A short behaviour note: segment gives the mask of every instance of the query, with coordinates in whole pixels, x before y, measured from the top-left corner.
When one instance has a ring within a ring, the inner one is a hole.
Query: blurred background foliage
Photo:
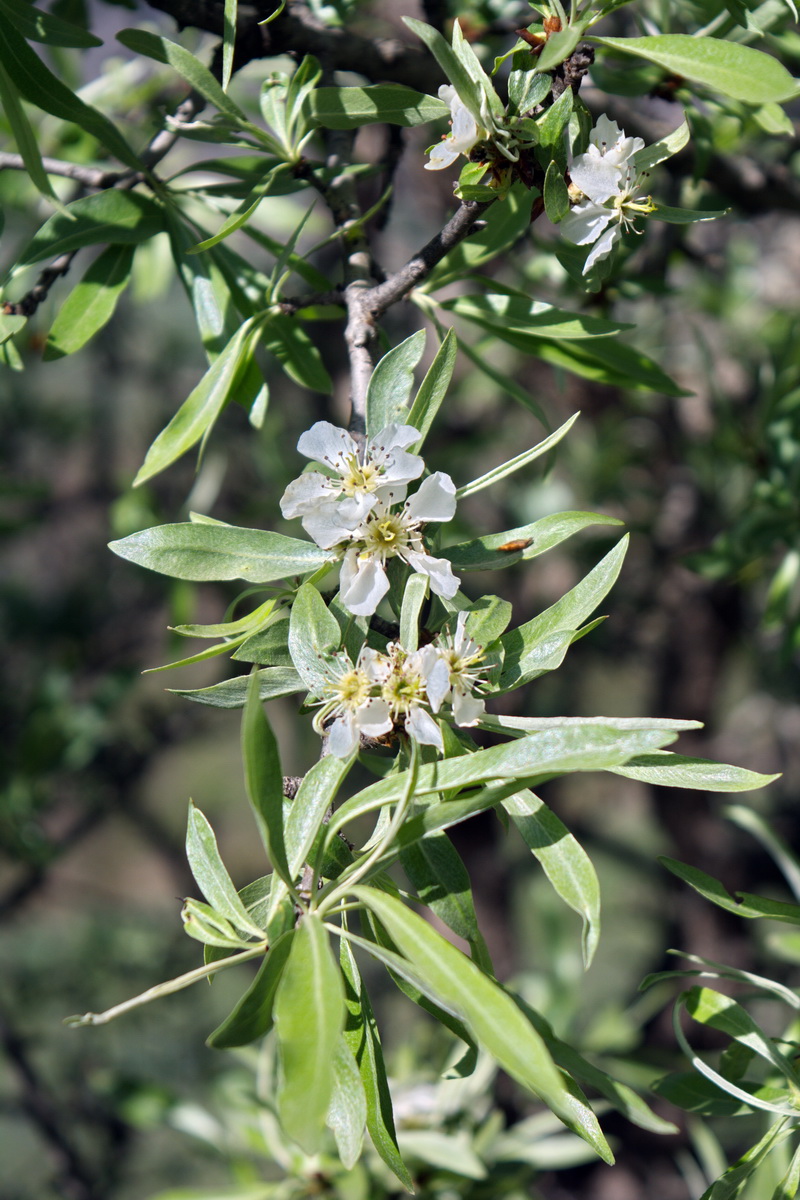
[[[2,566],[0,592],[5,678],[1,694],[3,797],[0,809],[1,1014],[6,1070],[0,1078],[0,1151],[6,1200],[122,1200],[191,1194],[298,1197],[327,1194],[358,1200],[394,1193],[373,1157],[345,1176],[323,1161],[306,1177],[269,1122],[270,1059],[198,1049],[197,1031],[215,1028],[240,984],[222,978],[99,1030],[65,1030],[60,1020],[74,1010],[100,1009],[196,963],[198,950],[180,933],[180,897],[192,890],[182,846],[188,796],[209,814],[239,883],[262,873],[240,776],[237,715],[170,697],[165,687],[198,687],[239,672],[220,658],[168,675],[139,673],[187,653],[168,625],[222,620],[238,595],[232,584],[195,587],[134,569],[105,550],[108,539],[198,510],[233,523],[277,528],[277,499],[297,470],[296,437],[331,406],[273,370],[270,407],[260,430],[237,408],[224,413],[198,472],[188,458],[133,493],[129,487],[146,449],[205,368],[185,295],[173,278],[166,246],[158,239],[137,254],[134,282],[103,333],[73,358],[42,361],[43,340],[74,279],[60,280],[25,332],[22,371],[4,370],[0,416]],[[682,739],[681,750],[784,775],[749,801],[796,847],[800,754],[797,658],[800,641],[800,163],[796,130],[771,139],[744,113],[709,102],[697,122],[703,139],[695,168],[726,219],[689,227],[650,224],[591,311],[638,322],[636,340],[687,392],[678,398],[577,377],[493,338],[489,355],[531,398],[552,429],[580,408],[583,415],[551,464],[463,502],[459,519],[478,534],[522,524],[562,508],[597,509],[622,518],[634,540],[603,625],[576,646],[562,668],[513,696],[516,713],[697,717],[707,729]],[[723,879],[728,887],[785,895],[772,861],[702,793],[661,792],[614,776],[553,782],[544,795],[588,849],[601,874],[606,928],[595,965],[583,976],[577,921],[542,884],[526,850],[488,814],[453,832],[473,876],[479,917],[501,978],[512,975],[555,1027],[634,1084],[647,1084],[679,1063],[661,988],[637,996],[641,977],[664,966],[667,945],[757,970],[775,969],[765,937],[705,903],[654,863],[665,852]],[[401,1133],[426,1197],[540,1197],[544,1200],[679,1200],[697,1193],[720,1148],[666,1103],[658,1110],[681,1128],[669,1138],[608,1121],[620,1163],[613,1171],[586,1161],[577,1141],[525,1107],[516,1091],[484,1065],[472,1081],[437,1081],[451,1049],[410,1006],[389,999],[379,1017],[395,1082]],[[464,359],[430,441],[430,461],[463,483],[542,438],[542,421]],[[107,48],[83,62],[70,50],[51,56],[65,79],[94,78],[93,99],[147,135],[182,96],[168,72],[145,76]],[[422,172],[425,130],[410,132],[378,258],[397,265],[440,226],[451,204],[450,181]],[[596,560],[608,544],[601,533],[487,584],[513,601],[517,621],[550,604]],[[503,260],[486,268],[496,281],[571,307],[575,294],[540,221]],[[47,209],[19,170],[0,172],[4,265],[36,229]],[[463,23],[500,51],[515,19],[506,0],[463,0]],[[313,3],[322,19],[346,18],[367,34],[397,33],[391,4]],[[287,773],[301,773],[316,756],[315,737],[297,734],[290,701],[273,704]],[[346,418],[347,379],[338,323],[310,329],[334,381],[337,416]],[[662,89],[611,112],[633,134],[675,121]],[[44,152],[89,161],[94,149],[78,130],[38,114]],[[134,1],[92,5],[93,27],[108,41],[116,28],[159,15]],[[299,215],[290,197],[261,207],[257,220],[274,237],[288,236]],[[782,7],[767,42],[792,67],[800,56],[800,36]],[[658,181],[668,204],[695,188],[693,164],[682,157]],[[758,1137],[758,1118],[714,1127],[728,1158]],[[407,304],[390,314],[391,343],[417,329],[420,315]],[[253,62],[236,84],[253,105],[265,64]],[[366,162],[383,158],[382,133],[368,128],[359,143]],[[671,4],[675,28],[708,5]],[[83,4],[66,0],[49,9],[79,21]],[[315,213],[305,233],[309,245],[327,231]],[[602,108],[599,80],[581,94],[592,108]],[[378,198],[381,181],[364,179],[365,205]],[[169,162],[174,172],[191,162],[185,143]]]

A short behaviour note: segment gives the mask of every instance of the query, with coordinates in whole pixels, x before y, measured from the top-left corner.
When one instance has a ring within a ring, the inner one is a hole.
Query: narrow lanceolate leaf
[[[277,743],[258,695],[258,674],[253,672],[242,718],[242,732],[241,737],[246,789],[266,849],[274,869],[287,884],[292,882],[286,856],[283,821],[283,781]]]
[[[449,386],[454,369],[457,355],[457,340],[454,332],[450,329],[444,338],[428,371],[420,386],[406,419],[408,424],[420,431],[421,436],[419,440],[412,448],[413,452],[418,453],[428,433]]]
[[[236,35],[238,7],[238,0],[225,0],[224,4],[223,31],[223,56],[222,87],[223,91],[227,91],[232,73],[234,50]]]
[[[348,942],[342,937],[340,945],[340,962],[345,988],[346,1022],[343,1035],[357,1063],[365,1091],[367,1110],[366,1114],[367,1128],[376,1151],[409,1192],[413,1192],[412,1179],[401,1157],[397,1143],[391,1099],[378,1029],[370,1002]]]
[[[117,33],[117,39],[127,48],[163,64],[168,64],[202,95],[220,111],[249,125],[245,114],[226,93],[212,73],[193,55],[183,47],[167,38],[143,30],[127,29]]]
[[[790,100],[798,94],[798,83],[777,59],[758,50],[736,43],[707,37],[699,38],[679,34],[633,38],[604,37],[591,39],[613,50],[642,57],[662,67],[670,73],[703,85],[732,98],[758,106],[773,101],[781,102]]]
[[[657,751],[646,756],[640,756],[614,771],[629,778],[656,785],[725,792],[739,792],[759,789],[779,778],[779,774],[765,775],[738,767],[702,759],[690,758],[668,752]]]
[[[56,203],[63,210],[43,165],[36,135],[18,95],[16,88],[0,61],[0,104],[5,116],[29,177],[38,190]]]
[[[360,1157],[367,1114],[366,1097],[358,1066],[348,1043],[342,1035],[337,1043],[334,1053],[334,1083],[326,1123],[333,1133],[341,1162],[347,1170],[351,1170]]]
[[[278,1112],[283,1130],[308,1154],[320,1150],[327,1114],[334,1087],[335,1053],[345,1018],[342,977],[331,952],[328,935],[320,919],[313,914],[307,914],[297,929],[287,963],[275,997],[274,1020],[281,1060],[282,1076],[277,1098]]]
[[[773,1038],[767,1035],[744,1008],[731,997],[707,987],[694,987],[687,992],[683,999],[686,1010],[696,1021],[722,1032],[764,1059],[777,1069],[795,1089],[800,1088],[800,1078],[790,1060],[778,1050]]]
[[[774,1123],[764,1136],[723,1173],[703,1194],[700,1200],[734,1200],[742,1194],[742,1189],[756,1170],[782,1141],[790,1135],[792,1127],[787,1125],[784,1118]],[[780,1191],[773,1194],[773,1200],[780,1200]]]
[[[426,576],[416,573],[409,578],[406,584],[402,600],[400,624],[400,643],[404,649],[410,652],[417,651],[419,644],[420,620],[421,611],[428,595],[429,582]]]
[[[331,554],[311,543],[269,532],[224,525],[185,523],[150,528],[108,544],[113,552],[126,559],[172,577],[194,581],[226,580],[240,578],[256,584],[312,572],[329,559]]]
[[[615,338],[598,338],[571,341],[554,338],[540,338],[535,332],[505,331],[494,325],[491,332],[523,352],[583,377],[599,382],[642,390],[652,390],[675,396],[690,394],[673,380],[647,355]]]
[[[164,228],[164,214],[160,205],[146,196],[136,192],[109,189],[75,201],[48,219],[25,249],[18,261],[20,266],[27,266],[47,257],[53,257],[79,249],[85,246],[105,244],[136,244],[153,236]]]
[[[530,736],[468,755],[423,765],[419,768],[415,790],[415,805],[431,814],[446,813],[461,803],[457,799],[438,802],[438,793],[456,788],[467,788],[492,780],[509,780],[508,786],[534,786],[535,781],[572,771],[600,769],[627,761],[648,746],[663,746],[675,740],[676,735],[668,731],[648,730],[621,732],[609,727],[593,727],[589,729],[560,729]],[[335,814],[328,828],[330,838],[350,820],[401,799],[408,783],[408,772],[401,772],[371,785],[342,804]],[[426,826],[421,813],[409,820],[403,829],[420,824],[419,837],[439,825]]]
[[[265,1035],[272,1028],[274,998],[291,949],[294,930],[287,930],[269,949],[251,985],[242,996],[230,1014],[207,1039],[207,1045],[216,1049],[226,1049],[246,1045]]]
[[[28,102],[62,120],[76,125],[93,136],[122,163],[136,170],[141,168],[140,160],[110,120],[96,109],[85,103],[49,70],[10,21],[5,20],[3,30],[3,64],[18,91]]]
[[[387,353],[376,366],[368,384],[366,406],[366,432],[368,437],[373,437],[391,423],[407,423],[407,406],[413,383],[413,372],[424,351],[426,338],[425,330],[420,330]]]
[[[503,807],[509,815],[532,853],[541,864],[548,879],[561,899],[581,916],[583,923],[583,956],[586,969],[591,963],[598,943],[600,931],[600,892],[598,880],[590,858],[557,816],[531,791],[523,790],[503,802]]]
[[[78,25],[32,6],[25,0],[0,0],[0,14],[14,25],[26,39],[54,46],[84,48],[103,46],[103,41]]]
[[[662,857],[658,860],[674,874],[692,887],[708,900],[727,910],[745,919],[767,918],[795,925],[800,925],[800,905],[759,897],[749,893],[737,893],[738,900],[733,898],[721,882],[697,868],[679,862],[667,857]]]
[[[130,281],[135,247],[128,245],[109,245],[90,266],[83,277],[64,302],[50,330],[43,357],[46,362],[75,352],[108,323],[113,314],[120,296]]]
[[[451,47],[438,31],[426,23],[410,17],[403,17],[404,22],[425,44],[434,56],[464,105],[470,111],[477,121],[481,121],[479,89],[475,85],[467,69]]]
[[[463,296],[442,302],[442,307],[492,332],[501,331],[546,338],[573,340],[606,337],[633,327],[628,324],[620,324],[587,314],[567,312],[541,301],[501,294]]]
[[[246,701],[250,675],[245,675],[230,679],[209,687],[197,689],[166,689],[191,701],[223,709],[234,709],[243,707]],[[265,668],[257,672],[260,700],[265,701],[307,690],[294,668],[277,666]]]
[[[333,129],[357,128],[367,123],[382,122],[403,126],[417,126],[450,115],[449,107],[437,98],[417,92],[409,87],[385,84],[363,87],[323,87],[315,89],[307,99],[309,117],[314,124]]]
[[[541,442],[468,484],[458,489],[456,494],[458,500],[493,485],[514,472],[523,468],[556,446],[567,435],[580,413],[575,413],[560,427]]]
[[[501,640],[505,650],[504,671],[499,685],[505,690],[522,685],[530,677],[530,671],[536,661],[536,648],[550,636],[578,629],[606,595],[618,576],[627,547],[628,539],[626,535],[583,580],[553,605],[531,621],[505,634]]]
[[[357,899],[378,917],[402,953],[425,979],[435,996],[459,1013],[472,1033],[510,1075],[540,1098],[574,1132],[588,1142],[604,1161],[613,1162],[613,1156],[591,1110],[579,1103],[551,1057],[543,1040],[507,993],[469,959],[437,933],[430,925],[396,898],[369,888],[358,887],[353,889]]]
[[[650,170],[661,162],[681,151],[690,141],[691,133],[688,123],[685,119],[676,129],[657,142],[642,148],[633,155],[633,164],[637,174]]]
[[[164,469],[188,450],[210,431],[223,409],[233,397],[237,381],[241,374],[254,334],[253,320],[243,323],[166,426],[148,449],[144,462],[134,480],[134,486],[138,486]]]
[[[579,512],[562,512],[541,519],[530,524],[449,547],[441,551],[441,555],[451,562],[455,570],[495,570],[514,563],[522,559],[529,560],[547,551],[577,533],[593,525],[622,525],[619,519],[602,514]]]
[[[186,842],[186,855],[195,881],[210,905],[240,930],[257,938],[264,938],[264,932],[250,917],[221,859],[213,829],[202,812],[190,803]]]
[[[483,969],[491,972],[491,961],[477,922],[469,875],[460,856],[445,832],[436,832],[403,849],[400,856],[403,868],[423,904],[427,907],[456,934],[470,944],[475,959]]]
[[[323,687],[328,677],[323,668],[324,659],[340,647],[341,631],[335,616],[330,612],[316,587],[312,584],[304,584],[298,591],[291,610],[288,645],[294,666],[309,690],[316,693]]]

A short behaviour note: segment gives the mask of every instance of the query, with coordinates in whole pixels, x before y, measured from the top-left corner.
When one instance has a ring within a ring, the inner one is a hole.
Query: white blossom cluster
[[[627,137],[615,122],[601,114],[591,134],[587,151],[575,157],[570,167],[571,193],[578,200],[560,223],[559,229],[568,240],[578,245],[594,245],[586,260],[582,273],[587,274],[596,263],[609,255],[623,230],[631,227],[637,215],[651,213],[656,208],[649,197],[637,194],[644,178],[636,173],[633,158],[645,145],[639,137]]]
[[[460,584],[448,561],[430,556],[423,541],[422,527],[428,523],[450,521],[455,513],[455,485],[448,474],[437,472],[426,478],[412,496],[407,499],[407,484],[423,475],[424,461],[406,449],[421,438],[419,431],[408,425],[391,424],[361,445],[347,431],[320,421],[300,437],[297,449],[327,470],[306,472],[289,484],[280,502],[284,518],[300,517],[304,528],[321,548],[335,551],[341,556],[340,597],[346,609],[358,616],[372,616],[390,587],[385,568],[389,558],[398,557],[415,571],[429,576],[431,589],[439,596],[452,599]]]
[[[467,612],[458,613],[455,633],[441,633],[433,643],[411,652],[405,651],[397,642],[389,643],[385,653],[364,646],[355,665],[344,651],[323,661],[322,668],[327,677],[313,724],[317,733],[328,733],[330,753],[338,757],[346,757],[358,747],[361,735],[378,738],[401,726],[414,741],[443,749],[442,733],[432,714],[438,714],[445,703],[449,703],[454,721],[461,726],[474,726],[484,713],[484,701],[473,694],[473,689],[480,684],[483,651],[466,632]]]

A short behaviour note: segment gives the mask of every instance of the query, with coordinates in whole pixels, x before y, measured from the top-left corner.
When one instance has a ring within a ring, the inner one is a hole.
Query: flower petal
[[[322,502],[327,502],[335,498],[335,485],[319,472],[314,471],[304,473],[289,483],[280,501],[281,512],[285,518],[290,519],[300,515]]]
[[[377,555],[366,555],[359,557],[357,551],[351,550],[345,555],[340,580],[340,598],[345,607],[351,612],[360,616],[370,616],[374,614],[381,600],[389,589],[389,583],[383,563]]]
[[[585,245],[595,241],[614,218],[614,212],[609,209],[602,208],[593,203],[577,204],[559,224],[559,230],[568,240],[578,245]]]
[[[328,752],[338,758],[348,757],[358,746],[358,732],[353,713],[347,712],[336,718],[328,730]]]
[[[423,481],[419,489],[406,503],[406,512],[411,520],[425,523],[431,521],[447,521],[453,518],[456,507],[455,486],[450,476],[442,472],[436,472]]]
[[[392,730],[393,724],[387,703],[379,697],[372,697],[355,712],[355,720],[361,733],[369,737],[376,738]]]
[[[438,713],[443,702],[447,697],[450,691],[450,672],[448,663],[440,656],[436,655],[435,659],[430,668],[425,674],[426,684],[426,693],[433,711]]]
[[[418,705],[414,705],[406,717],[404,724],[407,733],[418,742],[422,744],[433,745],[443,751],[443,743],[441,731],[438,725],[432,716]]]
[[[603,158],[587,155],[579,155],[574,161],[570,169],[570,179],[584,194],[597,203],[602,203],[620,192],[624,179],[624,174],[619,167]]]
[[[428,162],[424,164],[424,169],[433,170],[440,170],[448,167],[459,158],[460,151],[452,147],[452,141],[448,138],[443,141],[432,148]]]
[[[466,691],[455,688],[453,692],[452,705],[454,718],[457,724],[463,727],[475,725],[485,712],[485,704],[483,700],[476,697]]]
[[[416,572],[426,574],[430,578],[432,590],[438,595],[448,599],[454,597],[460,585],[460,578],[453,574],[450,562],[444,559],[439,559],[427,554],[412,550],[405,550],[402,556]]]
[[[621,235],[620,225],[618,223],[611,226],[596,243],[588,257],[583,269],[583,274],[587,274],[595,263],[608,256],[611,252],[615,242]]]
[[[326,421],[315,422],[312,427],[301,435],[297,447],[302,454],[316,461],[333,465],[344,464],[344,456],[358,453],[357,444],[348,432]]]

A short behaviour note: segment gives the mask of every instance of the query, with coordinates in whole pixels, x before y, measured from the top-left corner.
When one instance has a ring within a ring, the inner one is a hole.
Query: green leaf
[[[252,947],[252,942],[244,940],[231,923],[210,906],[190,897],[184,903],[181,915],[185,933],[209,947],[238,950]]]
[[[534,68],[537,73],[549,72],[571,55],[584,35],[585,23],[581,22],[551,34],[548,38]]]
[[[497,640],[505,630],[510,622],[513,608],[509,602],[493,595],[484,595],[467,608],[469,614],[466,625],[467,634],[479,645],[484,648]]]
[[[263,930],[251,920],[221,859],[213,830],[203,813],[190,802],[186,842],[186,854],[194,879],[209,904],[241,931],[262,940],[265,935]]]
[[[561,728],[530,736],[472,754],[420,766],[414,796],[419,815],[408,819],[401,832],[410,835],[400,840],[405,844],[440,826],[436,821],[441,812],[457,812],[460,801],[452,799],[437,804],[438,793],[455,788],[466,788],[492,780],[511,780],[518,790],[554,776],[572,771],[602,769],[625,762],[649,746],[665,745],[675,740],[675,733],[659,730],[618,731],[611,726],[592,726],[588,728]],[[343,803],[334,815],[328,828],[329,839],[354,818],[401,799],[408,781],[408,772],[402,772],[378,781]],[[506,792],[497,802],[512,793]]]
[[[637,173],[647,172],[666,159],[680,152],[690,141],[691,133],[688,123],[685,119],[678,127],[657,142],[642,148],[634,154],[632,160],[634,168]]]
[[[91,264],[81,280],[64,302],[50,330],[43,357],[46,362],[77,351],[111,319],[120,296],[130,281],[135,247],[127,245],[109,245]]]
[[[650,218],[672,224],[686,224],[720,218],[726,215],[731,210],[692,210],[674,208],[658,203]]]
[[[703,1194],[700,1200],[735,1200],[739,1197],[744,1186],[756,1170],[766,1159],[780,1142],[790,1135],[792,1129],[785,1126],[785,1118],[776,1122],[761,1139],[724,1172]]]
[[[253,672],[243,713],[241,738],[246,790],[255,815],[261,836],[274,870],[290,885],[294,879],[288,865],[284,840],[283,779],[277,743],[259,697],[258,672]]]
[[[407,423],[407,407],[413,383],[413,372],[425,349],[426,335],[421,329],[385,355],[376,366],[368,384],[366,404],[366,432],[368,437],[374,437],[391,423]]]
[[[515,245],[526,235],[530,225],[531,210],[535,192],[521,184],[514,184],[503,202],[492,205],[484,214],[485,226],[472,234],[447,254],[434,270],[421,289],[426,292],[432,292],[456,280],[467,278],[484,264],[492,261]]]
[[[798,1146],[784,1175],[773,1193],[772,1200],[795,1200],[800,1184],[800,1146]]]
[[[243,707],[246,701],[250,675],[246,675],[226,680],[221,683],[198,689],[166,689],[173,694],[182,696],[189,700],[219,708],[234,709]],[[269,700],[306,690],[305,685],[293,668],[279,666],[266,668],[257,672],[260,700]]]
[[[763,787],[779,778],[780,774],[766,775],[741,768],[708,760],[686,757],[668,752],[657,751],[645,756],[640,756],[616,772],[626,777],[655,785],[724,792],[737,792],[754,790]]]
[[[351,1170],[360,1157],[367,1114],[366,1097],[358,1066],[343,1034],[336,1045],[333,1055],[334,1062],[333,1089],[326,1119],[326,1123],[333,1133],[341,1161],[346,1170]]]
[[[367,1108],[366,1115],[367,1128],[376,1151],[408,1192],[413,1192],[413,1183],[398,1149],[391,1099],[377,1024],[351,949],[346,939],[342,937],[340,945],[340,963],[345,985],[346,1022],[343,1035],[357,1063],[364,1088]]]
[[[76,125],[93,136],[120,161],[136,170],[142,169],[140,160],[110,120],[97,110],[85,103],[46,67],[19,32],[10,22],[6,20],[3,31],[3,65],[21,95],[32,104],[58,118]]]
[[[283,1129],[306,1153],[313,1154],[321,1148],[326,1118],[334,1087],[335,1053],[345,1019],[342,977],[331,952],[328,935],[320,919],[310,912],[301,921],[293,940],[290,954],[275,997],[274,1020],[281,1058],[282,1076],[277,1097],[278,1112]]]
[[[85,48],[102,46],[104,42],[80,26],[55,15],[34,7],[25,0],[0,0],[0,15],[4,15],[26,39],[47,44],[52,46]]]
[[[113,552],[130,561],[175,578],[197,581],[226,580],[239,578],[255,583],[264,583],[316,570],[330,559],[330,554],[312,543],[261,530],[246,529],[222,524],[199,524],[188,522],[146,529],[108,544]]]
[[[238,0],[224,0],[223,29],[223,56],[221,85],[224,92],[227,92],[232,73],[237,28]]]
[[[527,337],[567,340],[604,338],[633,327],[628,324],[620,324],[586,314],[567,312],[541,301],[531,301],[525,298],[500,294],[462,296],[442,302],[442,307],[494,333],[501,331]]]
[[[321,665],[321,660],[338,650],[341,640],[341,631],[335,616],[329,611],[317,588],[311,583],[302,586],[297,592],[291,611],[288,645],[294,666],[309,690],[315,694],[321,691],[329,677]]]
[[[264,198],[270,195],[273,184],[289,171],[289,163],[278,163],[267,175],[242,201],[236,209],[225,220],[217,233],[205,239],[188,249],[187,253],[194,255],[210,249],[247,224],[250,218],[256,211]]]
[[[540,1098],[567,1126],[591,1145],[604,1161],[613,1162],[613,1156],[590,1109],[576,1099],[552,1059],[542,1039],[509,996],[491,979],[420,917],[395,898],[370,888],[356,887],[353,892],[357,899],[380,919],[401,952],[425,978],[432,991],[440,1001],[457,1011],[478,1040],[510,1075]]]
[[[128,49],[165,65],[169,65],[208,101],[221,112],[242,122],[250,131],[255,130],[260,138],[266,140],[266,135],[250,123],[242,109],[228,96],[212,73],[193,55],[183,47],[167,38],[140,29],[125,29],[116,34],[117,40]],[[281,148],[276,142],[272,150],[281,158]]]
[[[517,687],[534,677],[531,672],[541,673],[537,650],[552,636],[576,631],[609,592],[619,574],[627,547],[627,534],[581,582],[568,592],[558,601],[532,620],[504,635],[501,641],[505,651],[504,669],[499,685],[504,691]]]
[[[249,1044],[269,1032],[273,1023],[273,1006],[276,992],[291,949],[295,930],[287,930],[269,949],[251,985],[242,996],[230,1014],[207,1038],[206,1045],[216,1049],[228,1049]]]
[[[63,213],[64,207],[56,195],[42,161],[36,134],[21,102],[15,87],[0,61],[0,103],[5,116],[29,177],[39,192],[48,197]]]
[[[509,100],[518,114],[524,114],[530,111],[543,101],[550,91],[553,81],[545,75],[535,73],[535,64],[528,50],[514,52],[511,69],[508,80],[508,88]]]
[[[537,120],[538,139],[542,147],[551,151],[552,157],[560,162],[566,169],[566,150],[564,142],[564,132],[568,124],[573,111],[574,103],[574,96],[571,88],[566,88],[562,94]]]
[[[381,122],[409,127],[424,124],[450,115],[449,107],[438,99],[399,85],[380,84],[366,87],[322,87],[315,90],[308,100],[309,117],[315,124],[332,129],[354,129],[370,123]]]
[[[22,315],[8,314],[0,312],[0,344],[7,342],[23,329],[27,323],[28,318]]]
[[[577,533],[593,525],[619,525],[623,523],[617,519],[606,515],[578,512],[563,512],[546,517],[525,526],[480,538],[443,549],[440,554],[451,562],[455,570],[495,570],[522,560],[528,560],[545,552]],[[515,543],[528,543],[520,547]],[[514,547],[503,550],[503,546]]]
[[[486,474],[457,490],[456,495],[459,500],[496,483],[511,474],[527,465],[556,446],[569,431],[579,415],[577,412],[558,429],[537,445],[495,468]]]
[[[744,45],[708,37],[699,38],[678,34],[632,38],[607,37],[591,39],[602,46],[644,58],[659,65],[672,74],[706,86],[729,97],[755,105],[776,101],[781,102],[790,100],[798,94],[798,84],[776,58]]]
[[[263,331],[263,344],[280,362],[286,374],[295,382],[313,391],[329,395],[333,390],[333,384],[317,347],[311,340],[296,317],[290,317],[280,314],[271,316]]]
[[[400,643],[403,648],[411,653],[419,648],[420,616],[421,612],[429,593],[429,578],[421,573],[414,573],[408,578],[403,595],[400,622]]]
[[[794,1088],[800,1087],[800,1078],[788,1058],[778,1051],[773,1038],[768,1036],[741,1005],[731,997],[707,987],[693,987],[685,994],[683,1001],[687,1012],[698,1022],[722,1032],[764,1059],[779,1071]]]
[[[588,970],[596,951],[600,932],[600,891],[596,873],[589,857],[558,817],[531,791],[523,790],[503,802],[503,807],[509,815],[529,848],[542,866],[549,881],[560,898],[580,916],[583,922],[582,944],[584,965]]]
[[[133,486],[138,486],[163,470],[209,433],[222,411],[232,398],[258,331],[252,319],[243,323],[166,426],[149,447],[144,461],[133,482]]]
[[[570,208],[570,200],[568,188],[565,180],[563,168],[556,161],[551,161],[546,172],[543,190],[543,197],[547,219],[554,223],[560,222],[567,214]]]
[[[401,850],[400,858],[403,869],[422,902],[449,928],[473,947],[473,957],[486,972],[492,973],[491,960],[478,924],[472,894],[470,878],[462,859],[445,832],[436,832]]]
[[[503,332],[499,326],[492,326],[492,332],[523,353],[537,357],[557,367],[562,367],[582,377],[609,385],[661,392],[667,395],[681,396],[691,394],[680,387],[648,356],[616,338],[598,337],[591,341],[546,340],[537,336],[511,331]]]
[[[109,189],[75,201],[48,219],[25,249],[18,261],[18,266],[28,266],[46,257],[55,257],[87,246],[106,243],[117,244],[136,244],[153,236],[164,229],[164,212],[160,205],[146,196],[136,192]]]
[[[759,897],[748,893],[736,893],[742,898],[736,901],[718,880],[694,867],[684,864],[665,856],[660,856],[659,861],[670,871],[692,887],[707,900],[745,919],[768,918],[794,925],[800,925],[800,905],[777,901]]]
[[[404,15],[403,23],[424,42],[453,86],[461,101],[479,124],[483,125],[480,108],[479,89],[476,88],[470,74],[459,57],[437,30],[423,22]]]
[[[412,452],[419,453],[449,386],[455,365],[458,347],[455,333],[449,329],[438,349],[434,359],[421,384],[406,418],[406,423],[420,431],[421,437],[411,448]]]

